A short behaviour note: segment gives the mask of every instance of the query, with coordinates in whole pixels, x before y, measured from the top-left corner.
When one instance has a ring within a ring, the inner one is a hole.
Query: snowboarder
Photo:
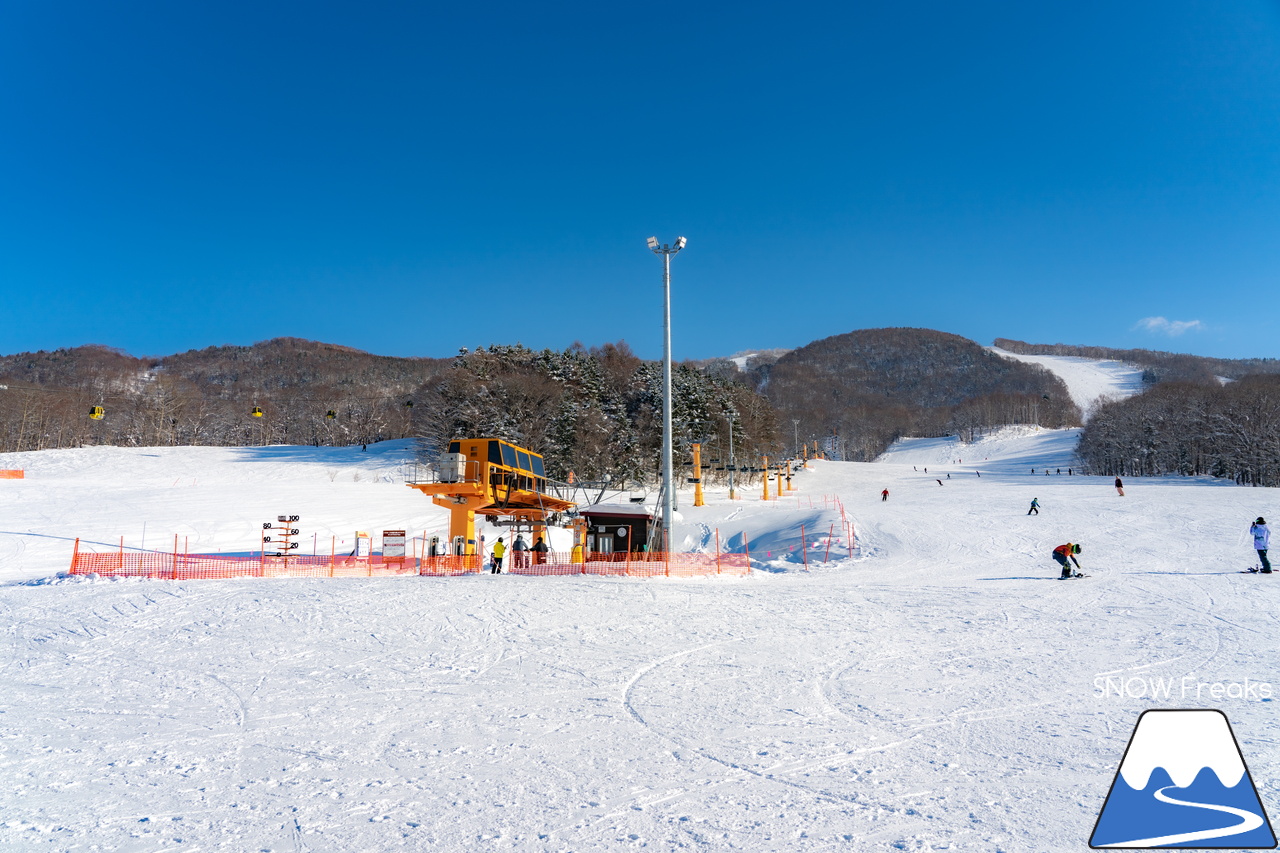
[[[936,482],[941,486],[943,486],[944,485],[942,481],[940,479],[936,479]]]
[[[1027,515],[1032,515],[1034,512],[1035,516],[1039,514],[1039,507],[1038,498],[1034,498],[1031,502],[1029,511],[1028,511]]]
[[[515,568],[527,568],[528,564],[528,545],[524,539],[522,534],[518,534],[512,548],[514,552],[513,559],[513,564]]]
[[[1114,482],[1115,487],[1119,496],[1124,496],[1123,483],[1120,477],[1117,476]]]
[[[491,573],[501,573],[502,569],[502,561],[506,551],[506,547],[501,536],[499,537],[493,547],[491,565]]]
[[[882,502],[887,501],[889,495],[889,491],[886,487],[881,493],[882,498]]]
[[[1083,575],[1079,574],[1080,565],[1075,555],[1081,553],[1081,548],[1079,544],[1067,543],[1054,549],[1052,553],[1053,558],[1062,568],[1061,578],[1064,579]],[[1068,561],[1075,564],[1076,570],[1074,574]]]
[[[1269,528],[1264,518],[1259,516],[1251,526],[1250,531],[1254,538],[1254,547],[1258,554],[1261,565],[1261,573],[1273,573],[1267,555],[1269,544]]]

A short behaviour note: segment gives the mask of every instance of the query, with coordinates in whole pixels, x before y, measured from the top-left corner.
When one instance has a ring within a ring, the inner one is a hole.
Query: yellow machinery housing
[[[573,508],[575,503],[546,492],[548,486],[541,455],[499,439],[481,439],[451,440],[447,453],[440,455],[432,482],[407,484],[429,496],[435,504],[449,509],[451,513],[450,526],[450,553],[472,555],[477,553],[475,514],[509,519],[510,523],[529,526],[535,536],[544,536],[548,517]]]

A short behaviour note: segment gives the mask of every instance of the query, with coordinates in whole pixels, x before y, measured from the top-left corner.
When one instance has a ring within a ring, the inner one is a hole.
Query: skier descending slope
[[[1056,547],[1052,553],[1053,559],[1061,565],[1062,569],[1061,579],[1086,576],[1079,572],[1080,565],[1076,557],[1081,551],[1080,544],[1067,543]],[[1073,574],[1070,563],[1074,563],[1076,570]]]

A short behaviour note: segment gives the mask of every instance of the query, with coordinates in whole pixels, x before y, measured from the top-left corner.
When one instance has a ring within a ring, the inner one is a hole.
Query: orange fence
[[[512,562],[502,570],[512,574],[537,576],[582,574],[639,577],[694,577],[719,575],[736,576],[748,576],[751,570],[748,555],[741,553],[700,554],[696,553],[590,554],[584,562],[574,562],[570,554],[550,552],[543,561],[534,561],[527,555],[521,563]]]
[[[181,580],[202,579],[258,578],[361,577],[401,575],[456,576],[484,571],[480,556],[437,556],[396,558],[340,556],[318,556],[262,557],[168,552],[114,550],[107,552],[81,552],[77,540],[70,568],[70,574]],[[634,554],[588,555],[587,561],[574,561],[569,553],[548,552],[536,563],[529,553],[520,565],[510,561],[503,571],[512,574],[538,576],[582,574],[639,577],[747,576],[751,571],[747,554]]]
[[[24,469],[0,469],[0,480],[7,479],[24,479]]]

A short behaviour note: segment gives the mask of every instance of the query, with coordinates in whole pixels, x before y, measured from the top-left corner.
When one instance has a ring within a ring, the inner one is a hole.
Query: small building
[[[594,504],[580,509],[579,513],[587,522],[586,552],[603,556],[619,553],[644,551],[655,515],[653,510],[642,505],[614,504]]]

